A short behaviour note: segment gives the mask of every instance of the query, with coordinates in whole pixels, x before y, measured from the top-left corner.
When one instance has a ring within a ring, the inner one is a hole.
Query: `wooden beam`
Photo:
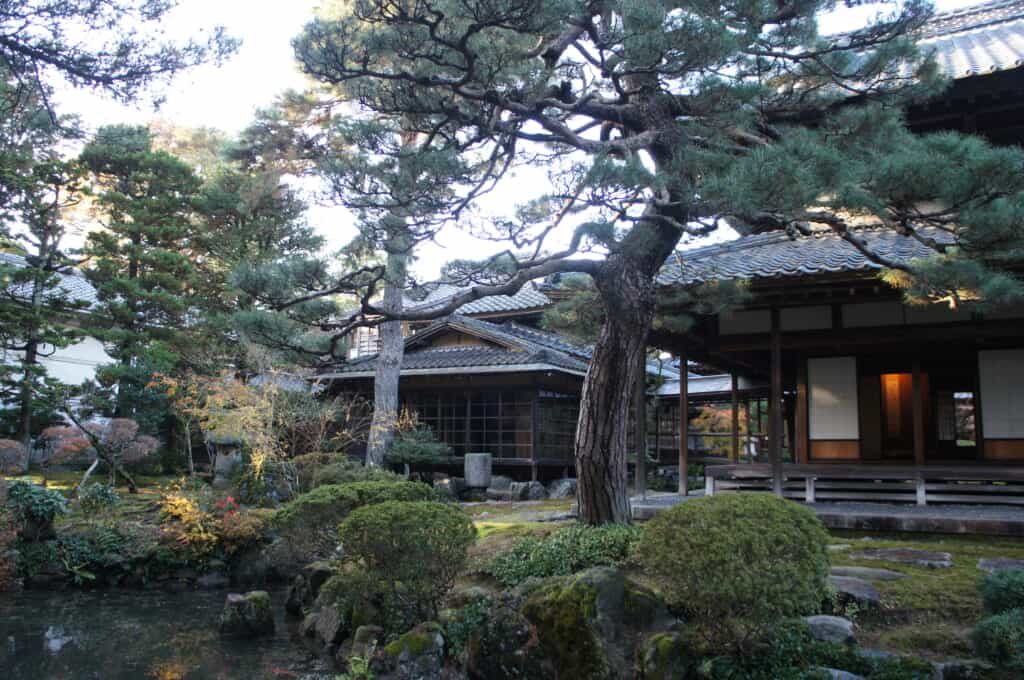
[[[915,465],[923,465],[925,461],[925,442],[924,419],[921,366],[919,358],[912,361],[912,396],[913,418],[913,448]]]
[[[739,422],[738,379],[734,371],[731,375],[731,462],[736,463],[739,457]]]
[[[772,488],[774,493],[781,497],[783,492],[782,442],[783,428],[781,344],[780,315],[778,308],[772,308],[771,313],[771,339],[770,343],[771,363],[771,383],[769,413],[769,459],[772,471]]]
[[[679,355],[680,371],[679,404],[679,484],[678,493],[682,496],[688,495],[688,475],[687,471],[688,463],[688,373],[686,349],[682,348]]]
[[[646,437],[646,351],[642,350],[639,355],[638,374],[635,387],[635,425],[636,445],[635,490],[642,498],[646,500],[646,450],[647,446]]]
[[[798,356],[797,365],[796,414],[794,440],[795,462],[803,464],[808,462],[809,425],[808,410],[808,404],[807,363],[805,358]]]

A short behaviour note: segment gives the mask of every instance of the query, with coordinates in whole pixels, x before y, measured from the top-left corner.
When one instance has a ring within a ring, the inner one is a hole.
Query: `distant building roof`
[[[463,315],[477,315],[534,310],[540,310],[550,305],[552,301],[538,287],[534,282],[529,282],[513,295],[492,296],[475,300],[459,307],[455,313]],[[424,298],[416,299],[407,295],[404,301],[404,310],[421,312],[439,309],[449,302],[453,297],[468,288],[443,283],[435,286]]]
[[[515,371],[557,371],[583,376],[587,371],[587,361],[581,357],[583,349],[560,340],[556,341],[557,336],[509,322],[499,324],[456,314],[436,320],[426,328],[407,338],[401,371],[403,375],[457,373],[493,373]],[[377,353],[337,364],[321,372],[320,378],[350,379],[372,377],[376,368]],[[494,343],[490,346],[462,346],[440,347],[424,346],[430,338],[450,330],[455,330]]]
[[[791,237],[783,231],[746,236],[727,242],[675,253],[669,257],[658,276],[658,282],[663,285],[689,285],[716,280],[782,278],[844,272],[868,272],[882,269],[881,265],[869,259],[852,245],[830,230],[820,230],[808,236]],[[902,264],[935,255],[935,251],[914,238],[887,228],[858,229],[858,234],[864,237],[870,249]],[[927,229],[924,233],[940,242],[952,242],[945,232]]]
[[[934,56],[942,71],[951,77],[958,79],[1021,67],[1024,63],[1024,0],[1000,0],[936,14],[917,32],[918,44],[922,50],[934,50]]]
[[[57,274],[59,281],[56,287],[72,302],[78,301],[87,304],[88,309],[94,308],[98,303],[97,292],[80,271],[74,270],[69,272]],[[5,265],[23,268],[28,266],[27,261],[22,256],[6,253],[0,253],[0,266]],[[17,296],[27,297],[32,293],[27,285],[19,285],[11,291]],[[54,296],[55,292],[51,291],[49,295]]]

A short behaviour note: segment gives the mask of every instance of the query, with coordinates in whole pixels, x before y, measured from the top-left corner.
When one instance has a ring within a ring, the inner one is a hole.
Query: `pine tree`
[[[115,414],[119,417],[133,417],[141,406],[149,375],[155,369],[167,370],[178,360],[174,345],[188,325],[193,324],[191,295],[194,288],[195,267],[189,257],[194,204],[201,183],[189,166],[166,152],[153,151],[149,131],[144,127],[110,126],[101,128],[81,152],[81,161],[91,172],[94,182],[95,203],[104,228],[89,233],[84,251],[90,265],[85,274],[96,289],[100,307],[94,316],[104,321],[89,330],[102,341],[117,364],[104,370],[103,381],[118,386]]]
[[[817,16],[834,8],[833,2],[700,2],[547,0],[420,0],[412,4],[371,0],[309,23],[294,44],[304,70],[322,83],[355,91],[367,120],[399,119],[428,142],[431,162],[417,182],[427,187],[447,186],[442,212],[457,221],[486,189],[508,186],[508,169],[526,163],[547,169],[550,181],[512,219],[497,221],[492,232],[513,244],[504,257],[505,281],[482,283],[434,313],[445,313],[479,296],[513,292],[529,280],[564,271],[590,274],[606,313],[583,390],[575,448],[581,519],[592,523],[630,520],[626,476],[627,410],[656,307],[655,276],[681,238],[700,238],[727,222],[739,231],[804,230],[811,224],[829,228],[891,270],[913,294],[955,300],[1019,295],[1021,283],[991,265],[1017,248],[1022,201],[1019,151],[992,149],[982,141],[951,134],[912,137],[901,123],[901,106],[939,92],[943,84],[934,62],[919,55],[911,35],[930,15],[930,5],[919,0],[895,4],[849,35],[820,35]],[[918,235],[920,224],[951,233],[955,247],[934,243],[936,255],[929,263],[903,267],[872,251],[850,226],[867,223]],[[564,224],[575,228],[567,248],[545,252],[542,241]],[[395,156],[391,143],[382,139],[364,149],[367,157]],[[581,246],[604,250],[601,259],[577,257]]]

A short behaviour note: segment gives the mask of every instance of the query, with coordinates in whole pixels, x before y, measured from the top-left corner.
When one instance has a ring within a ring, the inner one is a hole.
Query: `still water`
[[[258,641],[222,641],[217,632],[217,623],[226,595],[225,591],[198,591],[173,594],[153,591],[78,591],[56,592],[27,591],[19,594],[0,594],[0,680],[288,680],[308,674],[328,674],[327,665],[307,650],[295,632],[296,623],[283,618],[284,593],[272,593],[275,614],[278,618],[276,636]]]

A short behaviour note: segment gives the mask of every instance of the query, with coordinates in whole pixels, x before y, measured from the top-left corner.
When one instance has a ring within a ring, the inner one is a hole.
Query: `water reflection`
[[[278,617],[276,637],[257,641],[221,641],[215,627],[226,594],[222,591],[172,594],[146,591],[50,592],[28,592],[12,595],[0,593],[0,678],[7,680],[144,680],[187,680],[280,679],[327,671],[326,665],[304,648],[291,623],[283,619],[283,593],[273,593],[275,613]]]

